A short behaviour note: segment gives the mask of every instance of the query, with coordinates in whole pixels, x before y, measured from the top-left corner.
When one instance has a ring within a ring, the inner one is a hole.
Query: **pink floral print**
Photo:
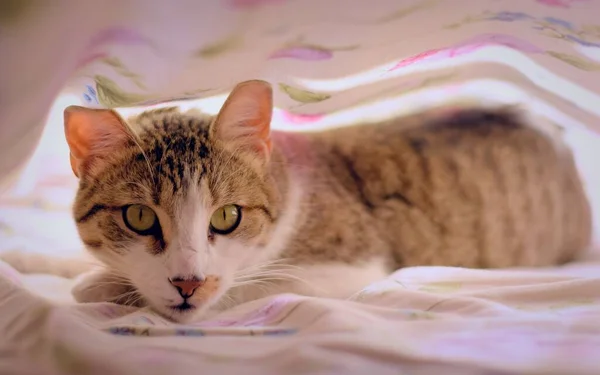
[[[570,8],[573,4],[577,3],[586,2],[590,0],[535,0],[539,3],[546,5],[546,6],[564,8]]]
[[[92,62],[109,56],[105,48],[107,45],[116,44],[132,45],[133,44],[150,44],[150,41],[134,30],[126,28],[115,27],[102,30],[91,38],[77,65],[77,69],[87,65]]]
[[[294,47],[285,48],[275,51],[270,57],[270,59],[289,58],[293,58],[301,60],[310,61],[315,61],[331,59],[333,56],[333,51],[323,48],[308,46],[296,46]]]
[[[501,34],[483,34],[474,38],[448,48],[436,49],[429,50],[407,58],[402,60],[389,70],[392,71],[417,63],[439,61],[459,56],[473,52],[481,48],[492,45],[496,45],[505,46],[526,53],[543,53],[544,50],[528,42],[512,36]]]
[[[312,123],[319,121],[326,116],[323,114],[296,114],[283,110],[279,110],[275,115],[276,117],[280,117],[280,120],[288,124],[296,125],[300,125]]]

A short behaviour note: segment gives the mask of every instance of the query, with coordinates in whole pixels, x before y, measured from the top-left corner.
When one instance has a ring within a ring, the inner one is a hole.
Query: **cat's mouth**
[[[180,304],[171,306],[170,307],[171,309],[179,313],[192,311],[196,309],[196,306],[192,304],[191,304],[186,300]]]

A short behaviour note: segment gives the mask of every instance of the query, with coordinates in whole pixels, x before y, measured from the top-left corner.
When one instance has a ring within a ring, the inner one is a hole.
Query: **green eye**
[[[241,220],[241,208],[236,205],[226,205],[217,209],[212,215],[210,221],[210,229],[217,234],[225,235],[230,233],[234,231],[239,225]]]
[[[128,228],[140,235],[148,235],[152,233],[158,223],[157,215],[152,209],[144,205],[135,204],[123,207],[123,220]]]

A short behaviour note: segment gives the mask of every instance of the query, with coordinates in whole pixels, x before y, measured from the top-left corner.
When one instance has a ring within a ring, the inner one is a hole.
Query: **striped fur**
[[[104,157],[103,166],[81,176],[73,213],[82,239],[92,254],[106,265],[104,273],[96,274],[74,292],[80,302],[107,298],[106,290],[99,296],[90,295],[90,284],[115,277],[133,288],[141,299],[169,318],[186,321],[199,316],[211,307],[220,308],[273,293],[290,292],[344,298],[400,267],[427,265],[488,268],[553,265],[569,261],[586,248],[591,238],[591,212],[571,152],[558,136],[535,128],[511,109],[463,109],[453,112],[429,112],[374,125],[361,125],[313,133],[271,132],[272,150],[267,162],[256,163],[249,154],[213,138],[213,120],[197,113],[181,113],[175,108],[148,111],[127,121],[135,135],[129,142]],[[124,226],[120,208],[134,203],[150,206],[158,215],[162,232],[155,236],[138,236]],[[199,310],[188,313],[169,308],[177,299],[177,293],[168,282],[169,277],[201,273],[207,275],[207,282],[194,298]],[[228,236],[216,236],[208,232],[208,219],[215,209],[228,203],[242,206],[241,226]]]

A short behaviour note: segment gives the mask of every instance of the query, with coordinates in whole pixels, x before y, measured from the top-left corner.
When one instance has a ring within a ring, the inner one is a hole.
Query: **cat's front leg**
[[[111,273],[101,269],[97,269],[79,275],[75,280],[75,284],[72,289],[71,292],[75,300],[80,303],[111,302],[125,305],[142,306],[145,304],[133,286],[128,283],[124,280],[117,278]]]

